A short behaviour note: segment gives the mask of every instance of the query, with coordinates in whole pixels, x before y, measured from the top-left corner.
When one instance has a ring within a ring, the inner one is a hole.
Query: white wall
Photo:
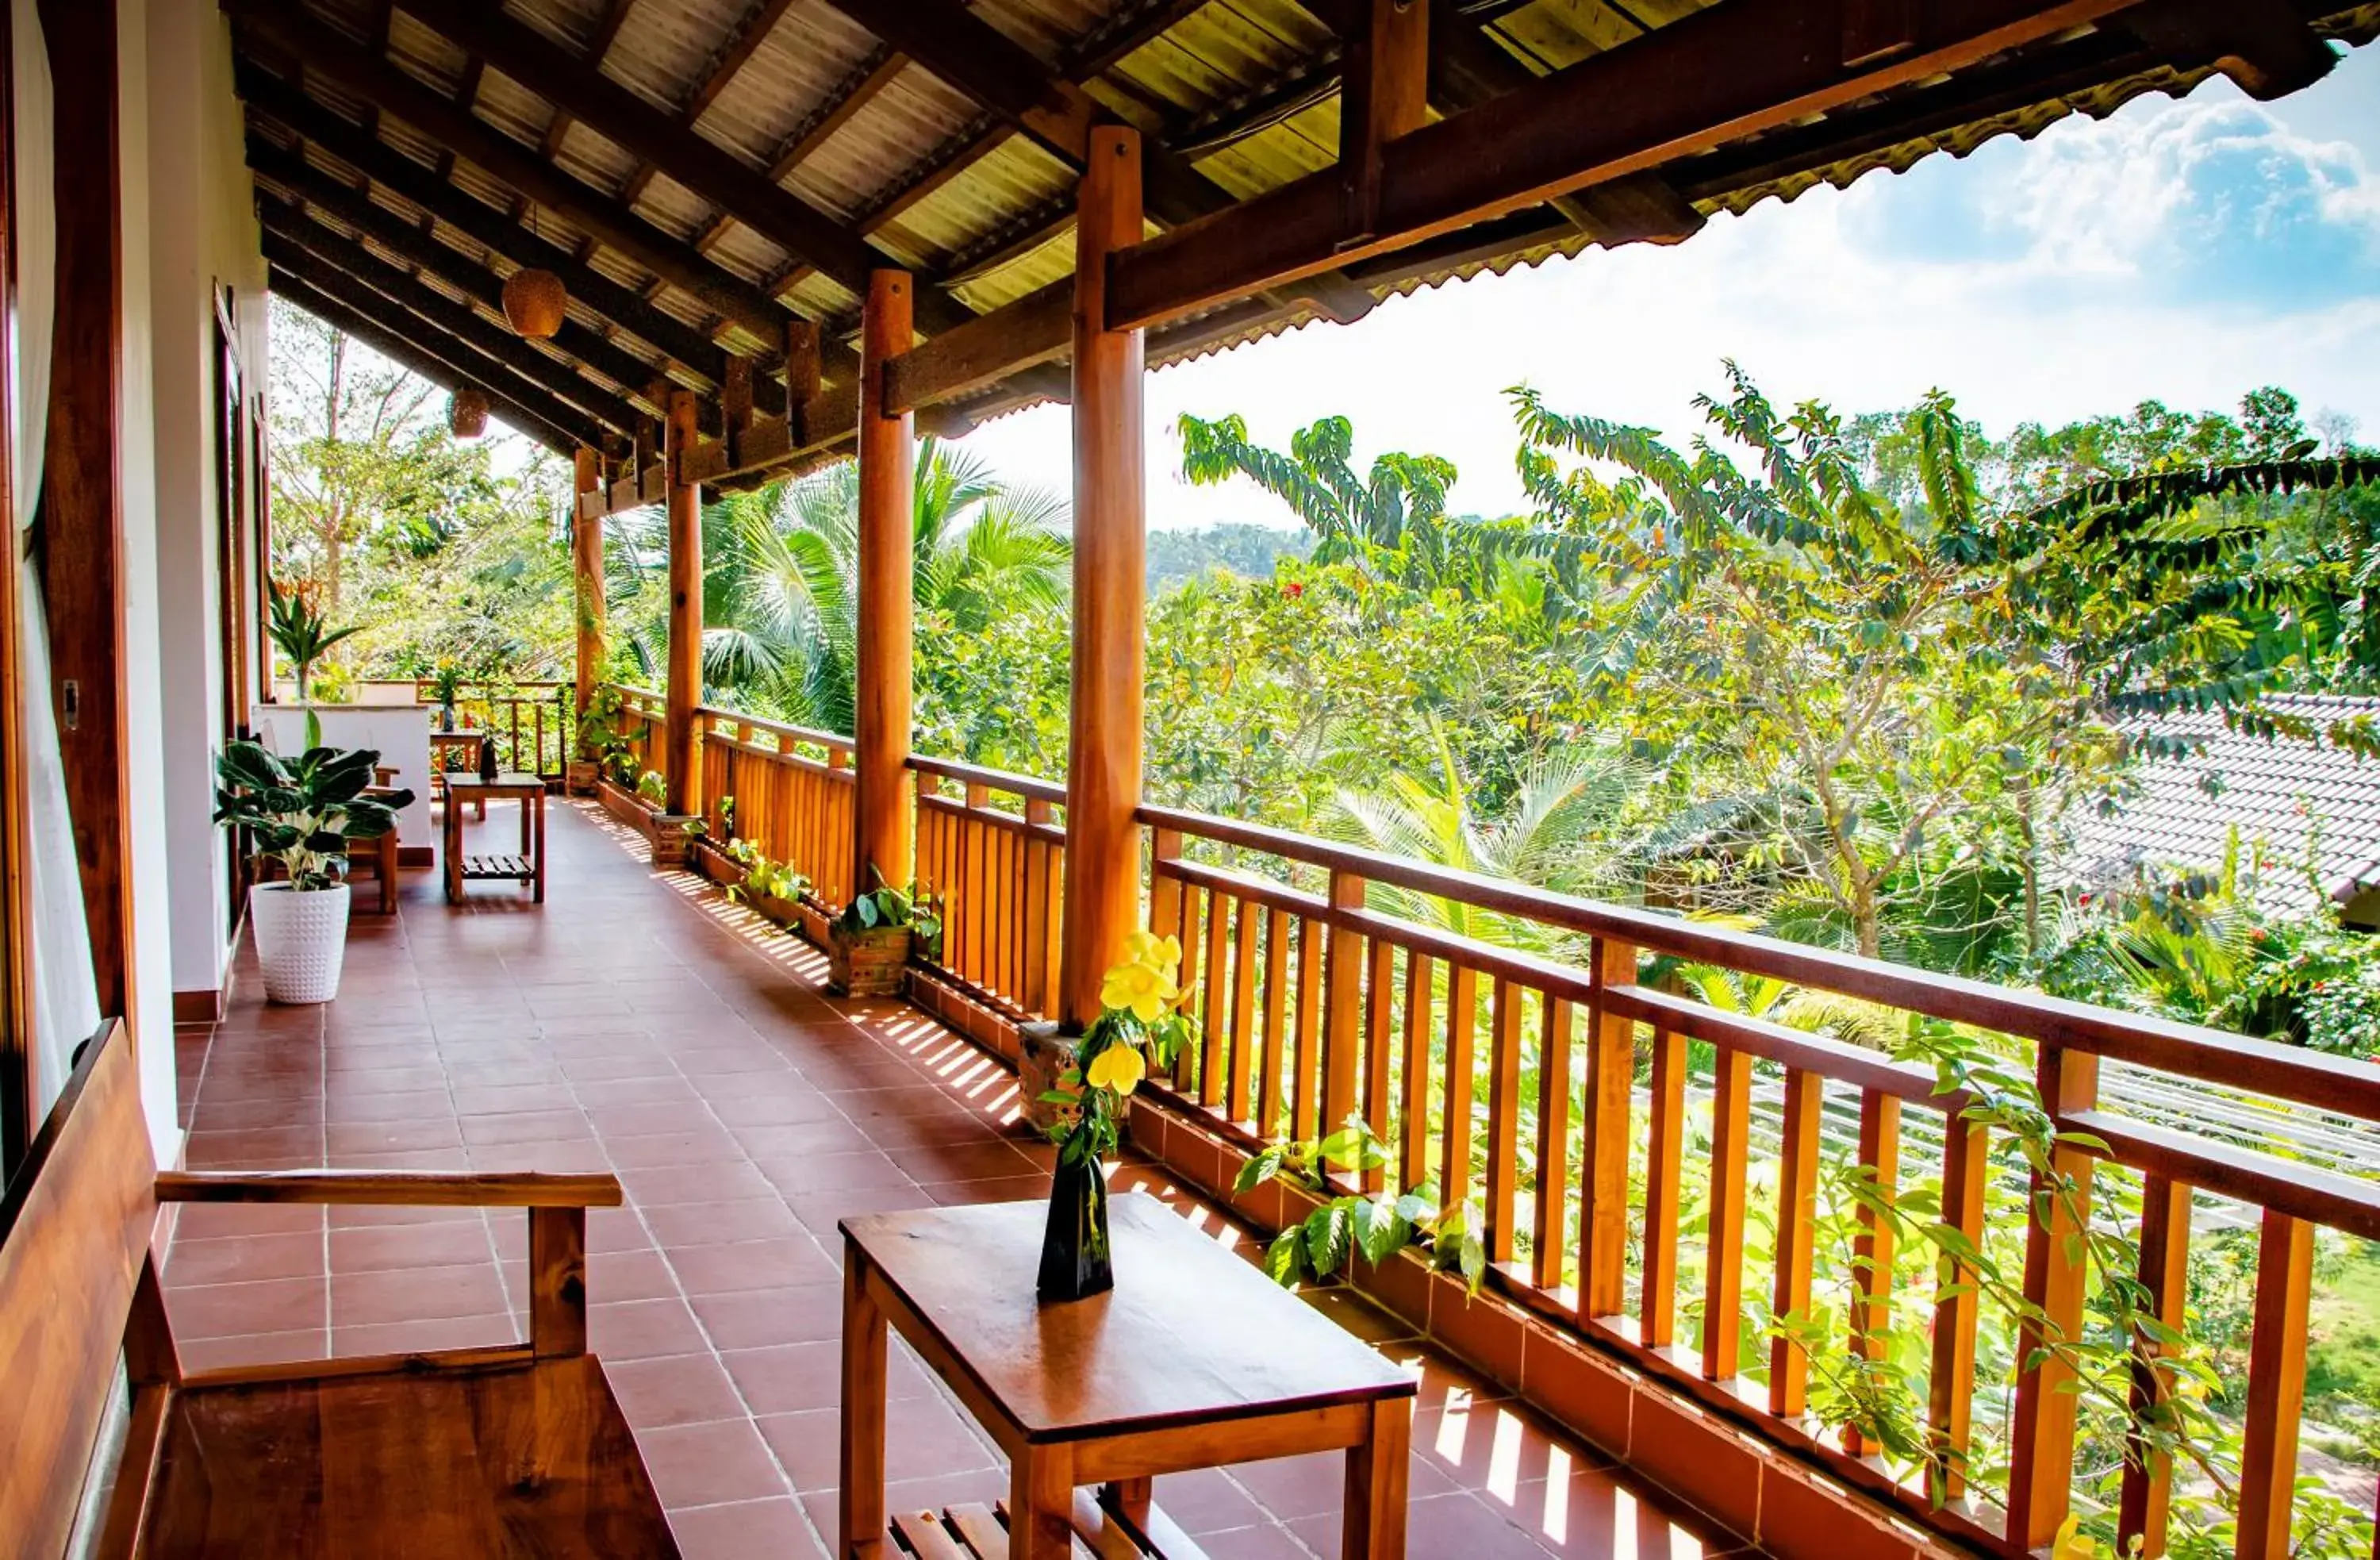
[[[160,961],[170,973],[169,993],[219,989],[228,960],[225,840],[211,824],[212,757],[224,738],[219,580],[220,493],[214,300],[220,286],[235,299],[237,346],[246,365],[244,390],[253,398],[266,378],[263,284],[232,70],[228,20],[217,7],[187,0],[121,0],[125,33],[145,32],[149,242],[145,247],[154,400],[155,630],[162,658],[130,663],[159,667],[159,741],[160,811],[164,871],[150,879],[167,914]]]

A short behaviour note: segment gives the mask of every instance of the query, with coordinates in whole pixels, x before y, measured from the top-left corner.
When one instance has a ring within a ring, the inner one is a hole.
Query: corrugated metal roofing
[[[965,309],[987,311],[1064,276],[1074,255],[1064,221],[1074,176],[1068,165],[926,66],[880,69],[891,51],[827,0],[503,0],[503,8],[573,59],[607,36],[597,69],[674,120],[709,88],[691,131],[954,296]],[[1233,199],[1259,194],[1330,165],[1337,152],[1336,35],[1298,0],[971,0],[972,15],[1158,142],[1186,147],[1198,172]],[[468,84],[469,113],[533,153],[548,156],[594,199],[614,201],[733,279],[848,336],[858,301],[848,286],[810,271],[776,238],[721,212],[589,124],[573,120],[553,139],[557,112],[537,83],[478,66],[463,49],[390,0],[301,0],[309,15],[386,51],[397,68],[449,98]],[[1960,156],[1998,134],[2032,135],[2070,112],[2103,115],[2144,91],[2187,91],[2208,72],[2135,65],[2108,70],[1973,119],[1945,124],[1900,114],[1926,87],[1670,163],[1662,173],[1700,212],[1735,211],[1947,150]],[[1482,27],[1488,61],[1517,80],[1560,69],[1695,12],[1697,0],[1528,0]],[[1596,238],[1547,214],[1544,222],[1507,221],[1491,245],[1448,243],[1427,258],[1358,269],[1375,297],[1581,250]],[[581,244],[584,262],[740,350],[774,346],[604,243]],[[1151,339],[1153,363],[1194,356],[1305,323],[1305,306],[1281,305],[1180,323]],[[310,71],[304,90],[420,162],[441,165],[437,143],[388,115],[374,116]],[[2336,8],[2318,24],[2328,37],[2360,44],[2380,31],[2380,4]],[[515,192],[459,160],[450,178],[471,197],[510,212]],[[719,67],[758,18],[774,21],[723,79]],[[568,243],[587,236],[540,206],[540,229]],[[1018,398],[996,387],[968,399],[987,414]],[[294,66],[267,47],[257,57],[284,77]],[[2059,49],[2099,36],[2080,29]]]
[[[2380,760],[2364,759],[2325,739],[2249,737],[2228,729],[2219,716],[2205,713],[2159,722],[2158,732],[2200,746],[2192,756],[2148,762],[2134,774],[2131,793],[2106,814],[2092,813],[2077,820],[2063,874],[2079,885],[2111,886],[2160,869],[2216,869],[2236,839],[2243,853],[2261,853],[2267,865],[2258,879],[2258,901],[2267,908],[2303,912],[2316,908],[2315,882],[2326,898],[2357,885],[2380,861]],[[2323,729],[2343,721],[2380,716],[2380,698],[2301,695],[2268,700],[2273,709]]]

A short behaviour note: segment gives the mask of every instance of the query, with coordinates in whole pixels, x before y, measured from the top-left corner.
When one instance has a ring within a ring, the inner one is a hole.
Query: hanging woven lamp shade
[[[468,387],[455,392],[452,398],[450,423],[451,432],[456,438],[472,439],[481,436],[486,431],[489,414],[489,405],[485,394],[475,388]]]
[[[504,284],[501,299],[507,320],[517,334],[527,338],[550,338],[557,333],[565,319],[567,296],[564,283],[552,272],[528,267],[514,273]]]

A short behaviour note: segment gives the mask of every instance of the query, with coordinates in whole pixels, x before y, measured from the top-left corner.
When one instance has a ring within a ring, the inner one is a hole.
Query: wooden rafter
[[[250,146],[250,168],[285,190],[309,211],[327,213],[349,230],[397,256],[421,278],[431,280],[501,316],[503,284],[496,276],[455,250],[407,223],[358,191],[341,186],[292,154],[266,146]],[[555,351],[618,384],[640,388],[655,378],[656,365],[632,355],[574,321],[565,320],[550,342]]]
[[[313,145],[429,216],[518,265],[543,267],[561,276],[573,299],[620,328],[646,340],[713,384],[724,377],[728,354],[710,339],[590,267],[569,249],[536,235],[359,127],[343,119],[299,89],[243,63],[238,73],[239,90],[254,118],[261,115],[300,140]]]
[[[625,25],[635,0],[612,0],[582,53],[590,67],[599,68]],[[540,142],[541,154],[549,161],[556,159],[574,117],[567,110],[558,108],[549,122]]]
[[[286,54],[358,96],[373,103],[524,195],[540,203],[767,342],[778,338],[787,311],[767,295],[541,159],[537,154],[312,18],[289,0],[231,0],[237,17],[273,39]],[[849,371],[848,355],[829,372]]]
[[[397,333],[324,293],[292,274],[275,267],[271,272],[271,287],[276,295],[368,346],[410,372],[452,393],[470,388],[487,396],[492,411],[523,433],[562,454],[584,443],[601,440],[602,429],[573,409],[548,399],[542,407],[532,408],[527,396],[518,396],[487,387],[479,377],[446,361],[418,341]]]
[[[670,177],[856,293],[864,292],[870,272],[903,266],[899,260],[869,244],[829,214],[783,188],[581,60],[572,58],[526,25],[476,0],[408,0],[408,10],[456,43],[485,57],[497,69],[598,128],[606,138],[661,167]],[[919,286],[919,321],[928,330],[946,328],[972,313],[936,289]]]
[[[400,321],[399,311],[481,355],[511,377],[498,380],[508,386],[513,378],[578,408],[598,421],[623,433],[632,433],[648,418],[617,395],[479,315],[469,306],[450,298],[287,207],[268,203],[261,213],[265,230],[263,248],[267,260],[356,309],[413,330],[414,321]]]

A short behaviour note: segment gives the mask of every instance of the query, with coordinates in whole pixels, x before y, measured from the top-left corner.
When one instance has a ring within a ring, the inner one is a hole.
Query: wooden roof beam
[[[388,328],[276,265],[268,273],[273,292],[451,394],[468,388],[486,396],[492,411],[521,432],[560,453],[568,453],[583,442],[601,442],[604,430],[575,409],[550,401],[540,410],[524,404],[533,398],[488,388],[476,375],[449,363],[424,347],[419,341]]]
[[[1931,0],[1923,44],[1864,66],[1843,66],[1840,13],[1790,0],[1735,0],[1691,15],[1475,108],[1396,139],[1382,147],[1374,235],[1350,243],[1339,170],[1329,168],[1116,255],[1110,300],[1111,328],[1153,324],[1372,254],[1389,251],[1595,184],[1650,169],[1672,158],[1960,68],[2010,49],[2048,40],[2125,9],[2129,0]]]
[[[599,68],[625,22],[635,0],[613,0],[582,54],[590,66]],[[550,120],[540,141],[541,154],[549,161],[554,160],[574,119],[567,110],[558,108]]]
[[[314,71],[400,118],[532,200],[549,208],[767,342],[779,339],[787,311],[771,299],[650,224],[539,158],[534,149],[520,144],[314,18],[291,0],[227,0],[235,13]],[[850,372],[856,358],[848,354],[830,370]]]
[[[250,148],[249,164],[254,171],[285,189],[308,209],[327,213],[346,226],[402,258],[417,270],[501,315],[503,281],[457,250],[421,232],[358,191],[343,188],[291,154],[263,145]],[[575,322],[566,320],[551,339],[553,348],[625,386],[643,386],[655,376],[658,367],[631,354]]]
[[[854,292],[864,294],[871,271],[905,268],[900,259],[869,244],[832,217],[765,177],[585,63],[564,53],[538,32],[481,0],[406,0],[407,9],[455,43],[481,55],[508,77],[568,111],[638,157],[652,162],[686,188],[737,218]],[[938,289],[917,288],[920,322],[928,330],[946,328],[973,315]]]
[[[1084,165],[1090,132],[1096,127],[1122,123],[1074,81],[1051,74],[1024,47],[954,0],[827,0],[868,30],[1009,122],[1076,170]],[[1143,169],[1147,213],[1163,225],[1182,225],[1227,211],[1234,198],[1178,155],[1144,142]],[[1337,320],[1351,321],[1367,313],[1374,301],[1368,293],[1342,278],[1317,272],[1296,279],[1298,291]]]
[[[503,368],[509,379],[517,378],[548,396],[578,407],[599,422],[622,432],[632,432],[647,416],[616,394],[603,388],[455,301],[288,208],[267,201],[261,212],[264,258],[356,309],[369,312],[378,306],[415,315],[420,323],[407,323],[406,329],[431,328]]]
[[[237,72],[237,87],[253,117],[259,114],[362,173],[370,181],[515,264],[550,269],[561,277],[573,299],[715,384],[723,379],[729,354],[713,341],[592,268],[573,250],[537,236],[362,128],[343,119],[298,88],[243,63]]]

